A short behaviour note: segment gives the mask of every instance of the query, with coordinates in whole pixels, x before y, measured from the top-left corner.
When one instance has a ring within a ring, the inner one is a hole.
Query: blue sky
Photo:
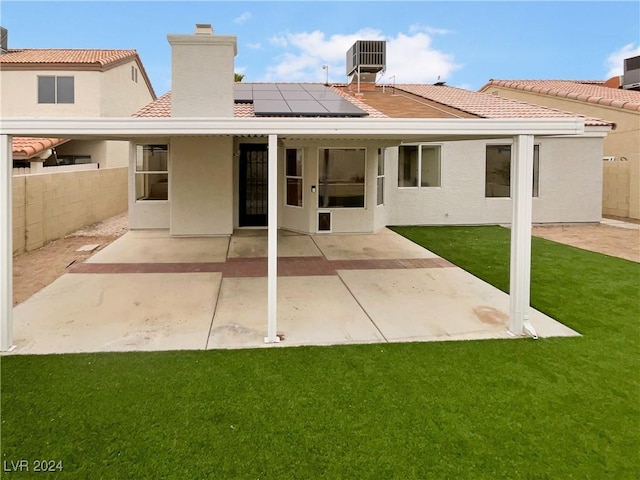
[[[520,2],[345,1],[229,2],[206,1],[192,2],[161,1],[71,2],[52,1],[42,2],[0,0],[0,23],[9,30],[9,48],[116,48],[137,49],[158,95],[170,90],[171,82],[170,48],[166,34],[192,33],[195,23],[211,23],[216,33],[237,35],[238,41],[237,72],[245,74],[245,81],[309,81],[324,82],[326,73],[321,65],[329,65],[330,81],[345,82],[345,53],[356,39],[387,39],[387,71],[381,82],[432,83],[439,77],[450,85],[476,90],[491,78],[506,79],[530,78],[551,79],[605,79],[621,72],[623,58],[640,54],[640,2],[554,2],[550,1]]]

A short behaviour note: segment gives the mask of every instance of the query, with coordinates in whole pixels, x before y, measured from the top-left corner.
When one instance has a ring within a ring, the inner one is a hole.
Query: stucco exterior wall
[[[101,115],[101,85],[100,72],[88,71],[54,71],[50,70],[34,71],[10,71],[5,70],[0,73],[1,77],[0,98],[0,115],[8,117],[27,117],[31,116],[44,117],[97,117]],[[38,75],[74,76],[74,104],[38,104]]]
[[[110,117],[127,116],[131,115],[152,101],[153,98],[145,81],[137,61],[133,60],[103,72],[100,79],[101,83],[101,116]],[[131,67],[137,68],[137,82],[131,79]]]
[[[502,140],[450,142],[441,144],[441,187],[397,187],[398,163],[398,148],[387,148],[388,168],[387,173],[389,224],[410,225],[498,224],[511,222],[511,198],[485,198],[486,144],[510,144],[512,139]],[[601,138],[545,138],[536,140],[536,144],[540,145],[540,164],[539,197],[533,199],[533,222],[598,222],[601,217],[602,168],[601,163]]]
[[[597,105],[564,98],[556,97],[491,85],[482,90],[486,93],[495,94],[504,97],[545,106],[565,111],[577,113],[609,121],[616,123],[616,128],[610,132],[604,140],[603,151],[603,156],[625,157],[629,163],[629,217],[640,220],[640,113],[602,105]],[[613,204],[609,204],[607,200],[613,197],[605,189],[604,194],[604,208],[618,208]]]
[[[173,138],[170,143],[170,172],[169,176],[170,202],[170,235],[229,235],[233,233],[233,170],[232,166],[233,152],[233,139],[229,137],[213,137],[211,138]]]
[[[13,251],[14,255],[39,248],[45,244],[83,227],[111,217],[125,211],[127,206],[127,168],[93,170],[19,176],[13,177]]]
[[[630,217],[629,209],[630,203],[630,162],[617,160],[603,162],[603,214],[622,217]]]

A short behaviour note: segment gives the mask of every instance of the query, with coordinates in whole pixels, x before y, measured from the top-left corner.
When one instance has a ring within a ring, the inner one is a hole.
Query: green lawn
[[[640,265],[538,239],[533,239],[532,305],[584,334],[577,338],[458,342],[194,352],[14,356],[2,358],[2,447],[3,471],[19,460],[62,460],[64,474],[9,473],[6,478],[198,479],[202,478],[451,479],[471,478],[636,479],[640,477],[640,436],[639,311]],[[508,287],[509,231],[498,227],[434,227],[430,228],[400,228],[396,230],[504,290]]]

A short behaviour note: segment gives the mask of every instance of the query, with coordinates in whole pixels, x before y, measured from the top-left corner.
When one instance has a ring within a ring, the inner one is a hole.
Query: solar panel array
[[[367,113],[322,84],[276,83],[263,84],[255,83],[235,83],[234,87],[235,103],[253,103],[255,116],[291,116],[314,117],[322,116],[329,117],[365,117]]]

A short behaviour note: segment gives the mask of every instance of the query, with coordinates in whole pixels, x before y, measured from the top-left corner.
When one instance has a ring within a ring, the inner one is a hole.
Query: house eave
[[[522,119],[518,118],[490,119],[439,119],[357,118],[145,118],[127,117],[123,118],[5,118],[0,126],[0,134],[9,135],[79,138],[132,139],[139,137],[167,137],[200,135],[215,136],[277,135],[283,137],[312,138],[345,138],[413,140],[431,137],[454,139],[479,138],[493,138],[526,134],[539,136],[558,135],[583,135],[585,131],[584,120],[579,117]]]

